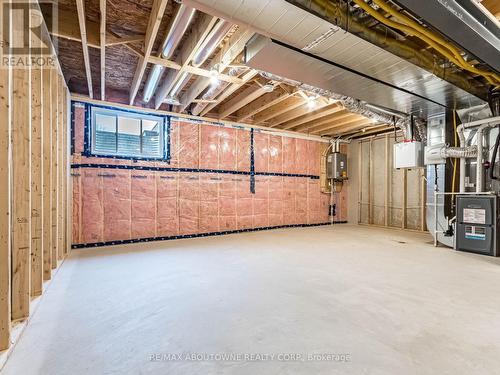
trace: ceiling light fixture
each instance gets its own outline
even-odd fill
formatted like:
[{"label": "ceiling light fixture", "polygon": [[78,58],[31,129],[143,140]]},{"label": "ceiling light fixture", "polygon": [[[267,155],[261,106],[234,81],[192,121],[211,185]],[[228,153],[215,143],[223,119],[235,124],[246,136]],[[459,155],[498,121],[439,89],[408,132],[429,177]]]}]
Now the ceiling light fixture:
[{"label": "ceiling light fixture", "polygon": [[219,82],[219,77],[218,79],[219,73],[219,72],[215,66],[210,70],[209,74],[210,80],[210,84],[213,85],[217,85]]},{"label": "ceiling light fixture", "polygon": [[269,93],[270,92],[274,91],[275,86],[272,84],[268,83],[268,84],[263,85],[262,88],[264,91]]},{"label": "ceiling light fixture", "polygon": [[307,104],[308,108],[312,109],[313,108],[316,106],[316,101],[317,97],[313,96],[308,96],[307,99]]}]

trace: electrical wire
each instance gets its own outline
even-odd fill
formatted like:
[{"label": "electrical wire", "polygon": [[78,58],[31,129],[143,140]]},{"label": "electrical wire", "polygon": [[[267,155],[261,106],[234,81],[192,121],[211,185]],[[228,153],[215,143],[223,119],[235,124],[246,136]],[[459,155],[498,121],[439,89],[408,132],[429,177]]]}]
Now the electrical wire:
[{"label": "electrical wire", "polygon": [[[453,160],[453,167],[452,186],[452,193],[455,193],[456,169],[457,171],[457,160],[455,157]],[[456,148],[457,146],[457,134],[458,136],[457,129],[456,116],[456,112],[457,111],[453,110],[453,115],[454,135],[454,144]]]},{"label": "electrical wire", "polygon": [[466,62],[463,58],[458,50],[450,44],[441,38],[409,18],[398,12],[381,0],[372,0],[375,4],[394,17],[407,24],[396,22],[385,17],[374,9],[363,0],[353,0],[358,6],[380,22],[388,26],[418,37],[424,41],[445,57],[458,66],[473,73],[483,76],[490,84],[496,87],[500,86],[500,77],[494,73],[478,69]]},{"label": "electrical wire", "polygon": [[[498,86],[500,82],[500,77],[494,73],[478,69],[471,65],[463,58],[459,50],[445,40],[419,24],[419,23],[399,12],[394,9],[383,0],[373,0],[377,5],[392,16],[400,20],[414,30],[418,37],[425,41],[430,45],[459,66],[474,73],[481,75],[487,79],[492,85]],[[448,53],[444,52],[441,48],[437,47],[434,41],[448,50]],[[448,54],[451,52],[453,57]],[[491,76],[491,80],[487,78]]]}]

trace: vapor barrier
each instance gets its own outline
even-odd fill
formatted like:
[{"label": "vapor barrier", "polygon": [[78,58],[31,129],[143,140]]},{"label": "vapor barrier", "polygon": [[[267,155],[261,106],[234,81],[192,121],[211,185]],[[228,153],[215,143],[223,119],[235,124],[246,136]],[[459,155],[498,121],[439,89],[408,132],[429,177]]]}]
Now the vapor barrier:
[{"label": "vapor barrier", "polygon": [[[138,160],[108,157],[94,157],[85,150],[85,132],[89,130],[89,120],[84,106],[73,105],[73,162],[72,166],[73,186],[73,243],[76,247],[80,245],[206,234],[223,233],[254,229],[327,223],[330,196],[320,192],[320,155],[326,144],[315,141],[275,135],[248,129],[216,125],[173,118],[169,119],[168,145],[170,160]],[[339,214],[337,221],[346,219]],[[254,180],[254,192],[250,189]]]}]

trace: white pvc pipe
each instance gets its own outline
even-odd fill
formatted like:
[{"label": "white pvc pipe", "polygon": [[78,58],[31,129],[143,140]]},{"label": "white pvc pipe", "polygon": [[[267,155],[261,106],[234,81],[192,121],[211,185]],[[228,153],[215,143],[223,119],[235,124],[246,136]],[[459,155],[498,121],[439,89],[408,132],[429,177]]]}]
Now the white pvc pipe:
[{"label": "white pvc pipe", "polygon": [[[492,127],[500,123],[500,116],[461,124],[457,127],[457,131],[460,141],[460,147],[466,147],[466,141],[464,131],[471,128],[479,127],[476,137],[477,141],[476,173],[476,192],[482,192],[483,188],[483,171],[482,167],[483,147],[483,130],[487,128]],[[461,193],[465,192],[465,158],[460,158],[460,191]]]}]

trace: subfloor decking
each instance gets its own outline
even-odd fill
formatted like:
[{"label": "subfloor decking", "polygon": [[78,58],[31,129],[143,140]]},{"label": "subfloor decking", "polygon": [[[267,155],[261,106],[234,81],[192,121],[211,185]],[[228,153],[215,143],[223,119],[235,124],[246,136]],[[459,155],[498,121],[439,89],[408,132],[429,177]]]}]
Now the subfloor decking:
[{"label": "subfloor decking", "polygon": [[[132,374],[366,374],[494,374],[500,367],[500,260],[431,246],[428,235],[354,226],[339,226],[268,231],[226,236],[73,251],[56,276],[4,369],[3,375]],[[203,355],[231,353],[242,356],[240,360],[179,360],[175,354]],[[309,354],[348,354],[347,362],[335,361],[336,357],[308,359]],[[276,355],[275,359],[244,361],[244,355]],[[280,353],[297,354],[295,360]]]}]

